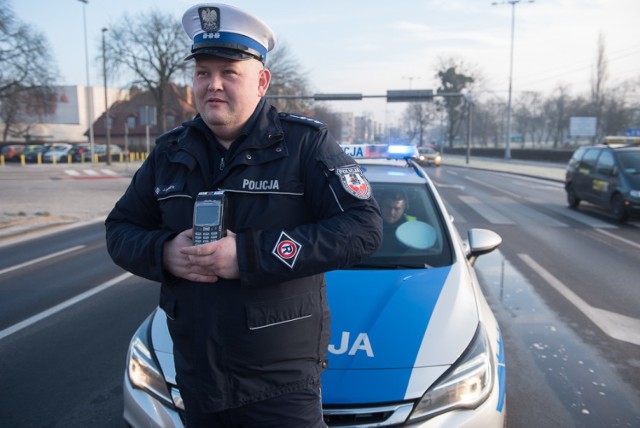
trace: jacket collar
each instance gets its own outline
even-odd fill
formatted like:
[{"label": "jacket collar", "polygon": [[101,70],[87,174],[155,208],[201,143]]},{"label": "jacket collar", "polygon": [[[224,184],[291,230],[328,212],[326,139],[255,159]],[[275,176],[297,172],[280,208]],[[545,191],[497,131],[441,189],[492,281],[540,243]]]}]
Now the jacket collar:
[{"label": "jacket collar", "polygon": [[[262,98],[256,109],[242,129],[241,134],[231,146],[227,164],[229,166],[237,162],[243,162],[244,156],[240,157],[239,154],[249,150],[261,151],[277,143],[280,147],[275,154],[277,158],[286,154],[287,150],[284,141],[284,135],[277,110]],[[178,150],[171,155],[171,161],[183,163],[192,171],[198,163],[205,177],[210,170],[211,154],[214,147],[219,144],[211,131],[198,113],[192,120],[183,123],[184,130],[178,137],[177,146]],[[253,157],[253,161],[247,163],[255,163],[267,160]],[[267,158],[274,157],[270,154]]]}]

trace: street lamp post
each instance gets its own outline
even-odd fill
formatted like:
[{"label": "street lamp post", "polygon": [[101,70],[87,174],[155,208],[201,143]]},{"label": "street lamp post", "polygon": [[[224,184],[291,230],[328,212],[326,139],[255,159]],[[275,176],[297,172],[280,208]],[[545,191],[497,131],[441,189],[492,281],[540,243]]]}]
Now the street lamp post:
[{"label": "street lamp post", "polygon": [[84,34],[85,53],[86,75],[86,92],[87,114],[89,126],[89,137],[91,158],[93,163],[94,143],[93,120],[93,99],[92,90],[90,82],[89,61],[88,49],[87,34],[86,11],[86,4],[88,4],[88,0],[77,0],[83,3],[83,12]]},{"label": "street lamp post", "polygon": [[471,92],[467,92],[462,95],[467,105],[467,134],[466,157],[466,164],[469,164],[471,146],[472,136],[472,112],[473,96]]},{"label": "street lamp post", "polygon": [[412,83],[414,79],[420,79],[420,77],[414,76],[403,76],[402,79],[405,80],[409,80],[409,88],[411,91],[412,87]]},{"label": "street lamp post", "polygon": [[106,164],[110,166],[111,160],[111,132],[110,115],[110,111],[108,102],[107,83],[106,53],[105,33],[108,31],[108,27],[102,27],[102,42],[103,64],[104,88],[105,117],[106,139]]},{"label": "street lamp post", "polygon": [[[501,2],[493,2],[492,5],[509,4],[511,5],[511,29],[510,52],[510,63],[509,80],[508,95],[507,118],[507,128],[505,146],[505,154],[504,156],[507,160],[511,158],[510,146],[512,126],[512,91],[513,69],[514,45],[515,12],[515,6],[522,1],[520,0],[509,0]],[[529,3],[532,3],[536,0],[528,0]]]}]

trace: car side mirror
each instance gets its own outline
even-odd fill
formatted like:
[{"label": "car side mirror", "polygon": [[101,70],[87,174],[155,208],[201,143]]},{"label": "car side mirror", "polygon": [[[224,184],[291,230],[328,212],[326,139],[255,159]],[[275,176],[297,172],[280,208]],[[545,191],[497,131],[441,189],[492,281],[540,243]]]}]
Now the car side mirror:
[{"label": "car side mirror", "polygon": [[468,231],[469,250],[467,257],[471,264],[474,265],[477,258],[482,255],[490,253],[497,248],[502,242],[502,238],[496,233],[490,230],[477,228],[473,228]]}]

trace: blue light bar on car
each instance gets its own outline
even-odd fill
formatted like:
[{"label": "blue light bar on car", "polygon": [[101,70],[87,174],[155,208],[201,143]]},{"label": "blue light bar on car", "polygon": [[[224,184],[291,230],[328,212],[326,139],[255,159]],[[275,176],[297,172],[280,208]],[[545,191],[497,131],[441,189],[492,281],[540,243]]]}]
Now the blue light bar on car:
[{"label": "blue light bar on car", "polygon": [[341,145],[345,153],[356,159],[405,159],[418,156],[418,152],[416,146],[410,145],[388,145],[376,144],[372,145],[356,144],[354,145],[349,144],[345,145]]}]

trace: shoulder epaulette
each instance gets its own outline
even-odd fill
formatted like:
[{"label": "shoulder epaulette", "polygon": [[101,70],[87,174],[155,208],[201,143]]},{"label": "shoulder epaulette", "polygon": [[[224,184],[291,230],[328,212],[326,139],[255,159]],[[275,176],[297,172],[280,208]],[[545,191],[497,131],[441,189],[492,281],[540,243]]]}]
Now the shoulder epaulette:
[{"label": "shoulder epaulette", "polygon": [[164,133],[157,137],[155,141],[156,145],[169,141],[173,140],[178,138],[178,137],[186,128],[183,126],[178,126]]},{"label": "shoulder epaulette", "polygon": [[327,127],[325,123],[315,119],[309,117],[303,116],[287,113],[279,112],[279,118],[285,121],[297,123],[304,124],[320,129]]}]

